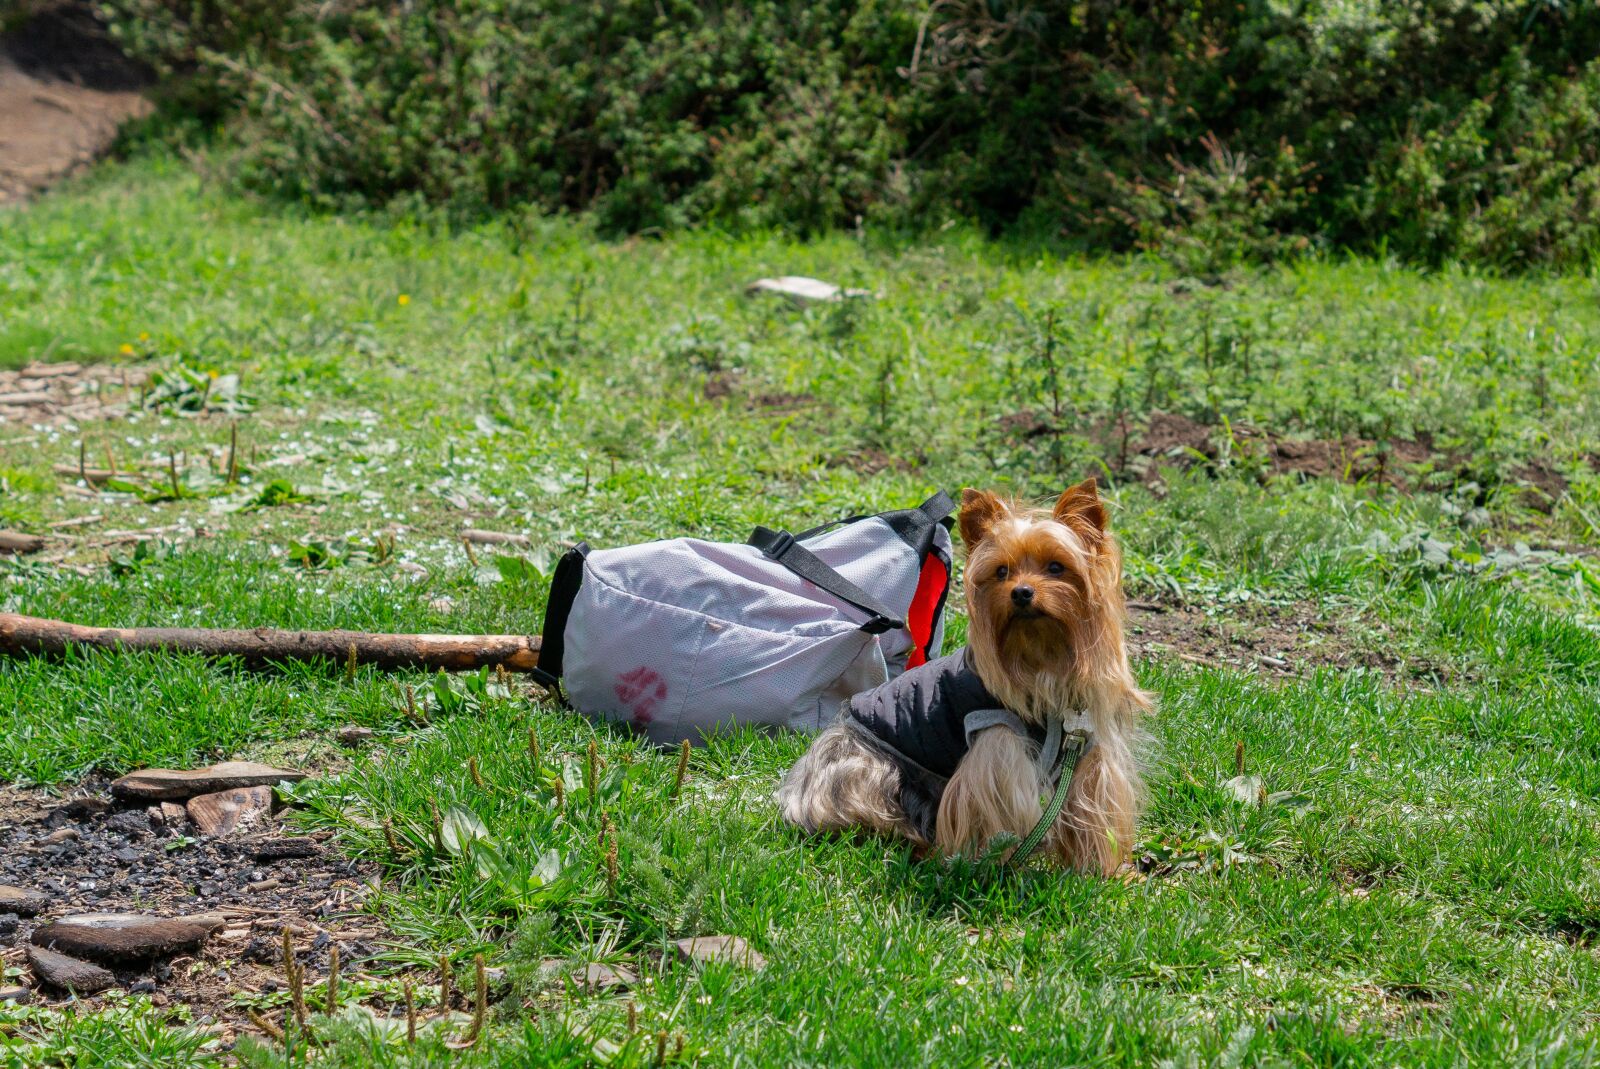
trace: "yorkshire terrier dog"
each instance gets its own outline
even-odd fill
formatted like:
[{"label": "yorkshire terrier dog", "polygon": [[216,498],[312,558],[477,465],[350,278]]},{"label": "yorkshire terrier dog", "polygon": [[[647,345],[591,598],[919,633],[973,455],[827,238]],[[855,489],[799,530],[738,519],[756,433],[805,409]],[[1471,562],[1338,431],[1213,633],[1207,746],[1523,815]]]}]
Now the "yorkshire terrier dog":
[{"label": "yorkshire terrier dog", "polygon": [[1121,557],[1093,478],[1063,492],[1052,510],[1029,509],[973,489],[964,491],[958,526],[967,551],[965,584],[969,646],[923,665],[881,687],[852,698],[785,777],[776,796],[785,820],[809,832],[855,829],[896,836],[944,855],[982,856],[1002,833],[1024,839],[1040,821],[1055,787],[1051,768],[1041,767],[1040,748],[1064,728],[1088,737],[1071,779],[1067,799],[1042,845],[1043,854],[1061,866],[1109,876],[1129,857],[1142,796],[1139,762],[1141,719],[1153,703],[1131,675],[1124,644]]}]

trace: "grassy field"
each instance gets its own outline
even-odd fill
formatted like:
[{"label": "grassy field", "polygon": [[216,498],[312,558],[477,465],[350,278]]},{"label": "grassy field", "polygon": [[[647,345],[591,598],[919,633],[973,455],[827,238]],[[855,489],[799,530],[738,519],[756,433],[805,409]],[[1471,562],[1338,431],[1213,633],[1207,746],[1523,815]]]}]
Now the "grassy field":
[{"label": "grassy field", "polygon": [[[238,755],[307,763],[327,770],[299,792],[305,821],[384,870],[373,906],[396,935],[393,967],[485,955],[514,985],[473,1052],[380,1036],[350,1020],[323,1022],[325,1065],[651,1065],[664,1032],[667,1058],[710,1065],[1599,1065],[1600,798],[1600,501],[1595,280],[1414,273],[1389,264],[1311,262],[1200,281],[1143,261],[1069,261],[951,231],[902,248],[847,234],[809,242],[705,233],[604,244],[573,220],[520,219],[455,234],[412,220],[304,218],[210,192],[176,163],[150,160],[110,168],[0,220],[0,368],[38,357],[111,362],[161,377],[146,391],[106,388],[132,415],[77,424],[0,425],[0,526],[33,530],[96,514],[43,559],[0,559],[0,609],[95,623],[536,632],[551,553],[576,536],[603,545],[685,533],[740,540],[756,522],[793,527],[975,484],[1043,496],[1090,472],[1107,478],[1132,593],[1193,621],[1193,633],[1140,645],[1139,675],[1161,698],[1137,868],[1117,881],[918,863],[893,844],[805,840],[780,825],[768,795],[806,740],[737,736],[696,752],[679,794],[675,758],[501,688],[457,685],[417,728],[388,677],[327,664],[263,674],[190,658],[125,655],[0,663],[0,776],[21,785],[67,785],[88,774]],[[0,1064],[181,1064],[209,1057],[182,1018],[136,998],[51,1012],[0,1005]],[[806,309],[742,293],[754,277],[805,273],[876,291],[877,299]],[[771,961],[764,971],[654,964],[672,938],[742,934]],[[504,861],[488,870],[433,843],[431,806],[474,813]],[[590,995],[562,983],[553,963],[628,962],[650,978],[625,995]],[[1307,479],[1275,466],[1260,432],[1329,444],[1350,463]],[[1212,446],[1142,450],[1156,411],[1212,427]],[[533,549],[469,559],[455,536],[466,525],[526,533]],[[120,478],[101,494],[74,487],[81,444],[91,466],[110,453]],[[348,722],[376,729],[376,749],[335,757],[329,735]],[[1269,802],[1244,802],[1230,781],[1238,745]],[[234,1053],[247,1064],[282,1065],[283,1053],[248,1040]],[[614,880],[599,842],[604,821],[618,829]],[[96,531],[156,530],[138,551]],[[584,787],[590,742],[605,765],[597,788]]]}]

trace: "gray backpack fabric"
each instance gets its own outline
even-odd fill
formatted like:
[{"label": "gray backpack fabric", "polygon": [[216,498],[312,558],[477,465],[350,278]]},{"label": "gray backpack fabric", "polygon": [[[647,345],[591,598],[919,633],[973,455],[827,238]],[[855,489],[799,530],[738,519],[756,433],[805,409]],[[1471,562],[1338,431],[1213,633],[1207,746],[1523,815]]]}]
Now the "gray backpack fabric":
[{"label": "gray backpack fabric", "polygon": [[746,725],[814,732],[833,721],[842,702],[940,654],[951,574],[950,499],[941,492],[919,507],[841,521],[797,535],[758,527],[746,545],[680,538],[602,551],[580,544],[562,558],[555,571],[546,613],[538,676],[548,685],[561,688],[571,706],[594,718],[625,723],[658,744],[698,743],[711,732]]}]

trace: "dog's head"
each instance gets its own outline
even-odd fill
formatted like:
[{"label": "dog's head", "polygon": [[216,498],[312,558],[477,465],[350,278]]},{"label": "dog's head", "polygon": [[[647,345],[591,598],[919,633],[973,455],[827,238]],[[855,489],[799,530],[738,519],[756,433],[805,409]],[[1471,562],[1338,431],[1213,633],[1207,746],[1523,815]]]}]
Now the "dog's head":
[{"label": "dog's head", "polygon": [[960,531],[967,550],[965,589],[969,618],[969,642],[981,674],[991,689],[1037,691],[1041,676],[1065,683],[1090,684],[1127,668],[1122,638],[1123,603],[1120,585],[1121,555],[1108,527],[1107,512],[1093,477],[1066,490],[1050,510],[1022,508],[985,491],[964,490],[960,515]]}]

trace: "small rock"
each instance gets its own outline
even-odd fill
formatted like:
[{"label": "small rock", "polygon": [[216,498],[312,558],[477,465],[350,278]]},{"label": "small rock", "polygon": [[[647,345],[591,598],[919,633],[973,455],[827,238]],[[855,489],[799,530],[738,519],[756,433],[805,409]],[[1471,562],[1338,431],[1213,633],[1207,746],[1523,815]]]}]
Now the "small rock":
[{"label": "small rock", "polygon": [[847,298],[872,297],[871,291],[862,289],[845,289],[822,280],[801,276],[782,276],[775,278],[761,278],[746,286],[746,294],[769,293],[787,297],[800,303],[831,301]]},{"label": "small rock", "polygon": [[272,785],[282,781],[298,781],[307,777],[305,773],[252,762],[225,762],[192,770],[148,769],[128,774],[111,783],[111,793],[118,798],[155,801],[187,799],[195,796],[242,788]]},{"label": "small rock", "polygon": [[221,914],[202,914],[170,918],[124,913],[92,913],[68,916],[36,929],[32,936],[32,944],[91,959],[110,962],[146,959],[196,947],[227,921]]},{"label": "small rock", "polygon": [[261,893],[273,890],[281,886],[281,881],[275,878],[271,878],[254,882],[246,885],[246,890],[253,893]]},{"label": "small rock", "polygon": [[110,800],[96,796],[88,796],[71,799],[57,811],[67,818],[78,820],[82,820],[103,814],[111,808]]},{"label": "small rock", "polygon": [[47,895],[13,886],[0,884],[0,910],[26,917],[31,917],[48,908],[52,901]]},{"label": "small rock", "polygon": [[366,727],[355,725],[348,725],[339,729],[336,737],[338,742],[342,745],[349,748],[357,748],[371,741],[375,736],[374,730]]},{"label": "small rock", "polygon": [[746,940],[738,936],[719,935],[694,937],[677,941],[675,946],[683,960],[698,963],[721,962],[734,964],[757,970],[765,968],[766,960],[761,954],[750,947]]},{"label": "small rock", "polygon": [[45,842],[52,845],[56,845],[72,841],[76,841],[81,838],[80,833],[75,828],[63,828],[53,832],[46,838]]},{"label": "small rock", "polygon": [[265,838],[251,841],[245,845],[246,851],[252,859],[259,861],[268,861],[319,857],[322,852],[321,847],[312,839],[305,837],[288,837],[286,838]]},{"label": "small rock", "polygon": [[39,946],[29,946],[27,950],[27,957],[35,976],[40,982],[61,990],[84,994],[91,994],[115,985],[116,980],[113,974],[104,968]]},{"label": "small rock", "polygon": [[130,993],[141,994],[150,994],[156,991],[157,986],[154,980],[147,979],[143,979],[132,983],[129,987]]},{"label": "small rock", "polygon": [[143,859],[144,855],[141,851],[130,847],[124,847],[113,852],[112,856],[119,864],[132,866]]},{"label": "small rock", "polygon": [[637,983],[638,977],[634,972],[625,966],[612,966],[602,963],[589,963],[582,973],[574,974],[573,978],[575,982],[593,992],[603,992],[613,990],[625,990]]},{"label": "small rock", "polygon": [[7,937],[15,934],[20,923],[19,915],[13,911],[6,913],[0,913],[0,937]]},{"label": "small rock", "polygon": [[238,828],[251,826],[270,815],[273,798],[272,789],[268,786],[254,786],[200,795],[190,798],[186,807],[188,816],[202,834],[215,837],[226,836]]},{"label": "small rock", "polygon": [[32,992],[29,988],[21,986],[0,987],[0,1002],[17,1003],[26,1003],[31,1001]]},{"label": "small rock", "polygon": [[136,810],[130,809],[112,814],[107,821],[108,828],[136,841],[141,839],[152,829],[148,812],[142,813]]},{"label": "small rock", "polygon": [[430,610],[443,614],[449,614],[454,612],[456,605],[455,600],[447,596],[442,596],[429,600],[428,605]]}]

